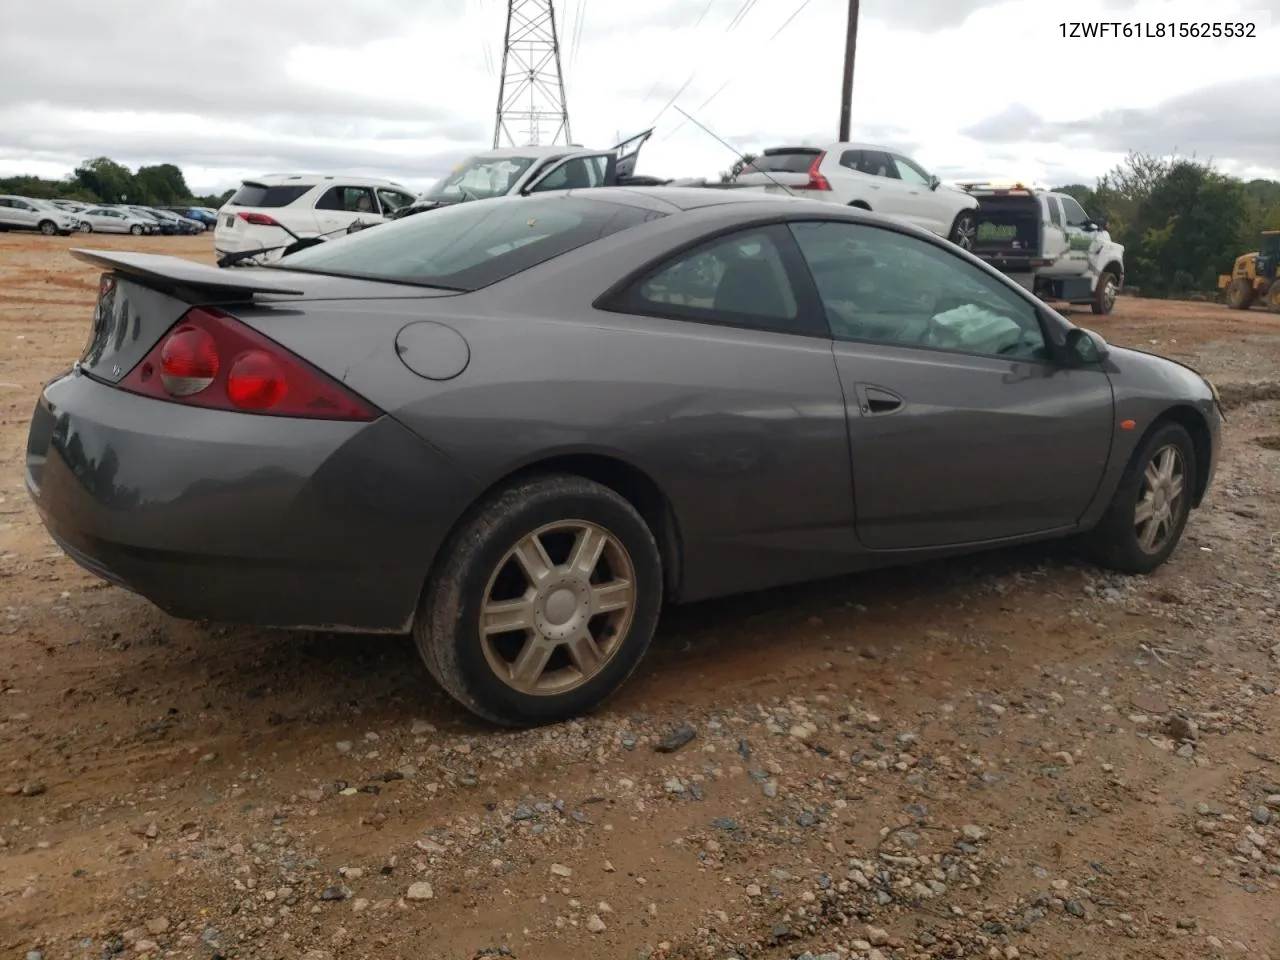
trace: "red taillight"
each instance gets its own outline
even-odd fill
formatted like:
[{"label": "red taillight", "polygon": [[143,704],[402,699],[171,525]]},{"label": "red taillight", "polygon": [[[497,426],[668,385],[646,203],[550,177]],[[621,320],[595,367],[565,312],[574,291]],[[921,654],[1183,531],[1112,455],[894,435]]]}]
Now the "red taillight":
[{"label": "red taillight", "polygon": [[798,189],[821,191],[831,191],[830,182],[818,171],[825,156],[825,151],[817,155],[808,170],[808,182]]},{"label": "red taillight", "polygon": [[165,390],[173,397],[186,397],[195,395],[211,385],[218,373],[220,363],[216,343],[212,335],[190,323],[181,325],[167,336],[161,347],[160,360],[160,379]]},{"label": "red taillight", "polygon": [[278,344],[226,314],[211,308],[192,308],[118,385],[123,389],[143,396],[212,409],[304,418],[365,421],[377,418],[378,411],[346,388]]},{"label": "red taillight", "polygon": [[270,216],[265,214],[254,212],[240,212],[236,215],[245,222],[253,225],[268,226],[279,226],[278,222]]},{"label": "red taillight", "polygon": [[252,350],[242,354],[236,359],[227,376],[227,393],[232,403],[238,408],[248,410],[269,410],[285,399],[288,393],[288,374],[269,352],[258,350]]}]

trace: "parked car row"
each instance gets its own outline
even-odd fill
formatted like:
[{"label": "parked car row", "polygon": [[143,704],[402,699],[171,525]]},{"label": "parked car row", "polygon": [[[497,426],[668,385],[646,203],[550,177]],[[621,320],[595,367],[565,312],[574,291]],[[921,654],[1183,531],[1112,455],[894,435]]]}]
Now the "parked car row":
[{"label": "parked car row", "polygon": [[213,239],[219,266],[260,264],[346,233],[465,202],[505,196],[530,196],[549,191],[662,185],[757,191],[769,195],[802,197],[881,214],[921,227],[982,258],[1039,296],[1090,306],[1094,313],[1110,313],[1124,278],[1123,247],[1110,239],[1105,216],[1089,216],[1072,197],[1022,184],[972,183],[949,185],[906,154],[885,146],[853,142],[769,147],[724,183],[695,178],[668,180],[634,175],[639,151],[653,131],[647,130],[605,151],[575,146],[534,146],[491,150],[465,159],[418,198],[395,181],[330,175],[276,175],[247,179],[221,209]]},{"label": "parked car row", "polygon": [[142,235],[198,235],[216,222],[217,212],[210,208],[177,205],[157,207],[134,204],[92,204],[80,201],[46,199],[6,195],[0,197],[0,230],[34,230],[49,236],[97,232]]}]

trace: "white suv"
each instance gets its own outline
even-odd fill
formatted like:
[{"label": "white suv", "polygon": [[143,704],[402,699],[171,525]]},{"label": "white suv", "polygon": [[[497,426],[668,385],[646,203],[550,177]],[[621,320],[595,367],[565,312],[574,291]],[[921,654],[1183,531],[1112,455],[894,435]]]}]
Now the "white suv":
[{"label": "white suv", "polygon": [[978,199],[959,189],[947,186],[910,158],[884,147],[857,143],[835,143],[824,148],[808,146],[770,148],[740,172],[734,181],[739,185],[759,188],[772,193],[786,193],[863,208],[895,217],[925,228],[969,250],[973,247],[977,221]]},{"label": "white suv", "polygon": [[264,262],[280,257],[284,247],[299,239],[340,233],[359,221],[368,224],[381,223],[394,211],[413,202],[417,198],[410,190],[392,180],[326,175],[296,175],[276,174],[244,180],[238,190],[219,210],[214,236],[215,254],[220,258],[227,254],[261,250],[263,255],[254,259]]}]

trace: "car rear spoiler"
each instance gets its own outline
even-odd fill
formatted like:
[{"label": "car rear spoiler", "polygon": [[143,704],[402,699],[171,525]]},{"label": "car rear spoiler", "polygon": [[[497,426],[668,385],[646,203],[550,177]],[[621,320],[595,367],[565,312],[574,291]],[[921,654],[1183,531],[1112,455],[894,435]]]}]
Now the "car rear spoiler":
[{"label": "car rear spoiler", "polygon": [[71,249],[72,256],[86,263],[155,285],[171,288],[186,288],[223,297],[247,299],[256,294],[271,294],[291,296],[301,296],[305,293],[290,286],[286,282],[264,277],[251,270],[230,271],[173,256],[145,253]]}]

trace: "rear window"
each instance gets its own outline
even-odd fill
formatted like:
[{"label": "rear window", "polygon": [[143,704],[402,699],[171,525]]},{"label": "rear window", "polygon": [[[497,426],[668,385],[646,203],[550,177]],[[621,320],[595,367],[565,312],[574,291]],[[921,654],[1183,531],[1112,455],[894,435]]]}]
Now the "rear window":
[{"label": "rear window", "polygon": [[508,197],[460,203],[383,224],[299,251],[276,262],[277,268],[471,291],[485,287],[590,243],[662,216],[659,212],[618,203],[564,196],[540,198]]},{"label": "rear window", "polygon": [[822,151],[816,149],[789,149],[776,151],[768,151],[750,164],[745,172],[786,173],[806,173]]},{"label": "rear window", "polygon": [[284,207],[296,200],[312,189],[313,184],[297,185],[269,186],[245,181],[225,205],[238,206],[272,208]]}]

